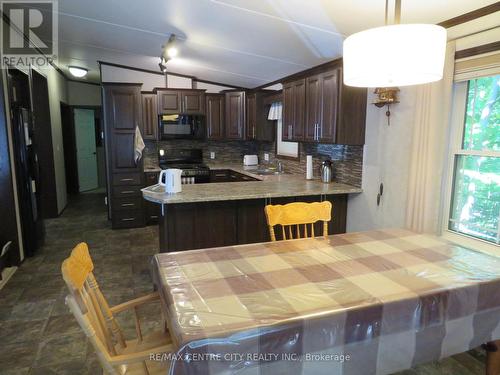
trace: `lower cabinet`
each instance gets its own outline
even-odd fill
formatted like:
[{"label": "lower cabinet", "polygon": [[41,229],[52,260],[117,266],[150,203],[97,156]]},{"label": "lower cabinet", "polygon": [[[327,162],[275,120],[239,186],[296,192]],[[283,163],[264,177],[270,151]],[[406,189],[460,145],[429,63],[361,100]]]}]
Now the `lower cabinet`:
[{"label": "lower cabinet", "polygon": [[[174,204],[165,205],[166,215],[160,217],[160,252],[167,252],[242,244],[263,242],[270,241],[264,210],[266,199],[245,200]],[[347,195],[329,195],[325,198],[333,203],[332,220],[329,224],[329,234],[346,233]],[[321,201],[321,196],[303,196],[299,197],[288,197],[268,199],[267,203],[274,204],[284,204],[296,201],[307,202]],[[317,223],[315,234],[322,234],[322,223]]]},{"label": "lower cabinet", "polygon": [[112,228],[115,229],[140,227],[145,225],[143,203],[141,190],[143,183],[142,173],[118,173],[112,175],[111,195]]},{"label": "lower cabinet", "polygon": [[[161,213],[161,209],[160,205],[152,202],[150,202],[141,197],[143,201],[145,221],[146,221],[146,225],[151,225],[158,224],[160,215]],[[159,176],[159,172],[145,172],[145,186],[149,186],[157,184]]]}]

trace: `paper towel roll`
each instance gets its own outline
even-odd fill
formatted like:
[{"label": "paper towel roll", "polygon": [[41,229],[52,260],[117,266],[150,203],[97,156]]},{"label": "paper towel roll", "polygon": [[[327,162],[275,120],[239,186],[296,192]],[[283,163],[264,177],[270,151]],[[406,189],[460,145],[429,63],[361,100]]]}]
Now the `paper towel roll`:
[{"label": "paper towel roll", "polygon": [[312,155],[307,155],[306,158],[306,179],[313,179],[313,164]]}]

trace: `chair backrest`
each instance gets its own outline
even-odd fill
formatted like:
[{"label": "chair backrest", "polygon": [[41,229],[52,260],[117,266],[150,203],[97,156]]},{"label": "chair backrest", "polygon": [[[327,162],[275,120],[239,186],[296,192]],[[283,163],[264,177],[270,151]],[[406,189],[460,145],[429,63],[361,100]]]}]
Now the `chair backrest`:
[{"label": "chair backrest", "polygon": [[317,202],[309,203],[297,202],[284,205],[266,205],[265,212],[270,235],[272,241],[276,241],[276,236],[274,228],[276,225],[280,225],[283,239],[303,238],[314,237],[314,222],[323,221],[323,236],[328,236],[328,223],[331,219],[332,205],[328,200],[323,202]]},{"label": "chair backrest", "polygon": [[115,319],[106,300],[101,292],[93,274],[94,266],[88,250],[88,246],[84,243],[79,243],[73,250],[68,258],[64,260],[61,269],[63,277],[70,291],[80,310],[81,315],[85,317],[90,325],[91,330],[82,327],[87,335],[91,332],[95,333],[95,339],[103,345],[94,345],[96,351],[105,348],[109,356],[117,355],[114,341],[119,343],[122,347],[126,347],[124,336]]}]

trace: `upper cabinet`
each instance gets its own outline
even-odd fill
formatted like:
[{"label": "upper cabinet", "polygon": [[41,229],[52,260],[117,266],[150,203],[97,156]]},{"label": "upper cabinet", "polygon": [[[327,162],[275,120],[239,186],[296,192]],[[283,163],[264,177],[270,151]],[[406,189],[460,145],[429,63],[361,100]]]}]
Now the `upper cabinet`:
[{"label": "upper cabinet", "polygon": [[256,92],[252,93],[247,93],[246,106],[246,140],[273,141],[275,137],[275,127],[273,122],[268,120],[265,106],[263,102],[263,92]]},{"label": "upper cabinet", "polygon": [[210,139],[218,139],[216,140],[224,139],[225,135],[224,121],[225,119],[225,94],[206,94],[205,97],[206,119],[207,133],[207,138]]},{"label": "upper cabinet", "polygon": [[204,90],[168,89],[157,89],[158,105],[158,113],[161,114],[204,114],[204,104],[205,99]]},{"label": "upper cabinet", "polygon": [[367,92],[365,88],[354,88],[343,85],[342,78],[342,68],[338,67],[311,75],[303,79],[284,83],[283,90],[283,140],[357,145],[363,145],[365,140],[365,127]]},{"label": "upper cabinet", "polygon": [[226,113],[225,128],[225,138],[232,140],[242,140],[245,136],[245,129],[246,95],[245,91],[230,91],[225,93],[225,109]]},{"label": "upper cabinet", "polygon": [[158,120],[157,99],[157,95],[153,93],[142,93],[141,97],[142,103],[142,135],[145,140],[158,140]]},{"label": "upper cabinet", "polygon": [[305,120],[305,106],[306,84],[306,79],[300,79],[295,81],[287,83],[283,85],[283,112],[282,116],[283,120],[282,131],[282,139],[286,141],[300,141],[304,140]]}]

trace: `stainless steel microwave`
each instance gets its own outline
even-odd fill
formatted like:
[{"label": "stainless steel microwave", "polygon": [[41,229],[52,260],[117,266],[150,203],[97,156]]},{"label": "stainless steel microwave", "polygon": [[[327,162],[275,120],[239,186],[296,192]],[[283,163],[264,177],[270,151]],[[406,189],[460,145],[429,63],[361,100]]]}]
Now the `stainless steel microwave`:
[{"label": "stainless steel microwave", "polygon": [[174,115],[160,115],[159,122],[159,127],[162,140],[175,139],[201,139],[205,138],[205,131],[204,116],[198,115],[172,114]]}]

